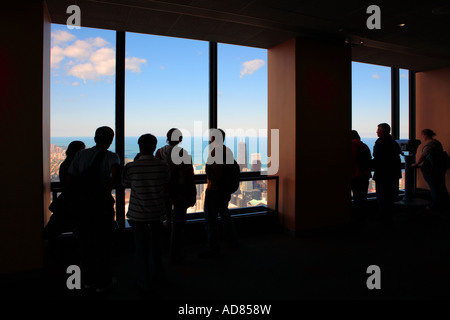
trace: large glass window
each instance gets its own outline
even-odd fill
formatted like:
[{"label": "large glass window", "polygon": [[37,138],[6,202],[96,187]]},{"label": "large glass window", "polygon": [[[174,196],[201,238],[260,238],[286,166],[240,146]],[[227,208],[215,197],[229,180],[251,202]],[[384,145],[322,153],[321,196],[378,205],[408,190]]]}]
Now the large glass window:
[{"label": "large glass window", "polygon": [[[235,158],[241,166],[241,171],[267,171],[267,50],[233,45],[218,44],[218,127],[226,131],[226,145],[233,151]],[[240,187],[232,197],[229,207],[245,207],[266,204],[267,181],[246,181],[241,183]]]},{"label": "large glass window", "polygon": [[[101,126],[109,126],[114,129],[115,121],[115,31],[87,28],[69,30],[65,25],[52,24],[51,39],[51,181],[59,181],[59,166],[66,157],[65,152],[70,142],[76,140],[83,141],[87,148],[94,145],[93,137],[96,129]],[[114,142],[110,149],[114,152]]]},{"label": "large glass window", "polygon": [[[377,138],[376,132],[378,123],[387,123],[391,125],[391,70],[389,67],[353,62],[352,65],[352,129],[358,131],[362,141],[367,144],[373,155],[373,147]],[[370,179],[369,188],[369,193],[376,191],[374,181]]]},{"label": "large glass window", "polygon": [[[126,33],[126,57],[125,66],[126,70],[125,89],[125,162],[132,161],[139,151],[137,141],[140,135],[150,133],[156,136],[158,140],[157,148],[163,147],[166,143],[166,132],[172,128],[179,128],[183,134],[183,140],[180,146],[187,150],[192,157],[195,173],[203,173],[206,159],[203,159],[203,150],[207,143],[209,78],[209,46],[208,42],[133,33]],[[196,207],[203,208],[203,197],[199,195],[198,203]],[[129,192],[126,192],[126,204],[129,198]],[[199,184],[199,193],[203,192]]]},{"label": "large glass window", "polygon": [[409,71],[404,69],[400,69],[399,85],[400,97],[400,139],[409,139]]},{"label": "large glass window", "polygon": [[[183,133],[182,147],[191,154],[195,174],[203,174],[206,161],[208,140],[209,84],[209,42],[131,33],[126,33],[125,66],[125,136],[116,139],[124,139],[125,163],[132,161],[138,152],[137,138],[142,134],[151,133],[158,138],[158,149],[166,144],[166,133],[171,128],[179,128]],[[116,31],[87,28],[69,30],[66,26],[52,24],[51,62],[51,175],[54,182],[59,180],[59,166],[65,158],[65,152],[70,142],[76,140],[83,141],[88,149],[95,144],[93,138],[96,128],[105,125],[115,129],[115,95]],[[235,157],[241,164],[241,171],[264,171],[267,167],[267,50],[237,46],[218,44],[218,125],[227,132],[226,144],[233,150]],[[230,207],[250,207],[267,203],[267,181],[243,181],[230,202]],[[203,210],[205,184],[197,184],[198,202],[187,212],[197,212]],[[129,199],[129,190],[125,190],[125,206]],[[109,150],[115,151],[114,141]]]},{"label": "large glass window", "polygon": [[233,150],[235,157],[241,165],[243,171],[267,169],[267,50],[233,45],[218,44],[218,126],[227,132],[226,144]]}]

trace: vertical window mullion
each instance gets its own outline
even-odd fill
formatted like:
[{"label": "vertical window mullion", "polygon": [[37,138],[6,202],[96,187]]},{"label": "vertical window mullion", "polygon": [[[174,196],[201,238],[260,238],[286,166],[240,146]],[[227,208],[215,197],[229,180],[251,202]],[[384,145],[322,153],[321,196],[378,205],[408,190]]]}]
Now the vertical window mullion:
[{"label": "vertical window mullion", "polygon": [[217,86],[217,42],[210,42],[209,45],[209,128],[217,128]]},{"label": "vertical window mullion", "polygon": [[[125,103],[125,31],[116,31],[116,83],[115,104],[116,106],[115,111],[116,115],[115,120],[115,134],[116,152],[119,156],[122,165],[124,165],[124,146],[125,124],[125,109],[124,111]],[[125,191],[123,186],[119,183],[116,188],[116,220],[120,228],[125,228]]]},{"label": "vertical window mullion", "polygon": [[391,70],[391,119],[392,135],[395,140],[398,140],[400,136],[400,101],[399,86],[400,88],[399,79],[399,68],[392,67]]}]

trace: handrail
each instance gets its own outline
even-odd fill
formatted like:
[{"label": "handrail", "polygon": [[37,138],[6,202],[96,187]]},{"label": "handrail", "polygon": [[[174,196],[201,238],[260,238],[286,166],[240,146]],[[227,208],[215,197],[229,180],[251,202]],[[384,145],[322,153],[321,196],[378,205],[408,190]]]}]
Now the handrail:
[{"label": "handrail", "polygon": [[[240,182],[248,181],[269,180],[275,180],[275,204],[274,213],[278,215],[279,203],[279,177],[277,176],[268,175],[264,172],[252,171],[247,172],[240,172]],[[51,182],[51,190],[53,199],[56,199],[58,195],[62,190],[61,182]],[[266,209],[270,209],[266,206],[262,205],[261,206],[244,208],[238,208],[230,209],[230,212],[241,213],[245,214],[252,211],[255,211],[255,208],[260,207],[265,207]],[[207,180],[206,178],[206,174],[196,174],[194,177],[195,184],[206,184]],[[196,213],[191,213],[188,215],[195,219]]]}]

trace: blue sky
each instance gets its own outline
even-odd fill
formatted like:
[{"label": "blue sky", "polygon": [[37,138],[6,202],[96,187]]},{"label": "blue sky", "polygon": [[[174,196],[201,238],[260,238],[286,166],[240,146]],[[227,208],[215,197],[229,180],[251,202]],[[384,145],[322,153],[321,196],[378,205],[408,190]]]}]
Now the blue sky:
[{"label": "blue sky", "polygon": [[[148,131],[156,135],[163,135],[172,127],[178,127],[194,134],[194,123],[201,124],[201,131],[206,131],[208,126],[209,46],[208,42],[130,33],[126,33],[125,126],[127,136],[138,136]],[[99,125],[108,125],[114,128],[115,35],[113,31],[86,28],[70,30],[64,25],[52,25],[52,79],[51,96],[52,136],[90,136]],[[219,126],[228,129],[267,129],[267,50],[219,44],[218,85]]]},{"label": "blue sky", "polygon": [[[184,129],[194,135],[194,123],[201,124],[202,131],[208,127],[208,42],[201,41],[128,33],[126,37],[125,126],[126,136],[138,136],[147,132],[163,136],[172,126]],[[66,26],[53,24],[52,29],[51,136],[92,136],[96,128],[102,125],[114,127],[115,105],[115,31],[86,28],[69,30]],[[218,44],[218,111],[219,127],[226,129],[267,130],[267,50],[223,44]],[[352,126],[363,137],[375,137],[376,125],[382,122],[390,122],[390,68],[358,63],[352,63]],[[403,136],[407,137],[407,72],[401,69],[401,130]]]}]

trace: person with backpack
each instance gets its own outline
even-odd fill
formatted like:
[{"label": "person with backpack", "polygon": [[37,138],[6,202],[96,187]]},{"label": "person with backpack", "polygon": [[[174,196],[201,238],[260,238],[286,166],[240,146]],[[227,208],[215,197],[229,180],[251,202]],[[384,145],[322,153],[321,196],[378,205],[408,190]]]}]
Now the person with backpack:
[{"label": "person with backpack", "polygon": [[112,275],[112,239],[114,227],[114,199],[111,194],[112,190],[120,180],[120,160],[118,155],[108,150],[114,138],[114,132],[110,127],[104,126],[96,130],[94,139],[96,144],[94,147],[78,151],[75,156],[68,170],[67,182],[74,201],[74,206],[79,213],[79,237],[81,252],[81,267],[82,283],[86,289],[92,288],[99,292],[103,292],[113,287],[117,281]]},{"label": "person with backpack", "polygon": [[225,137],[225,132],[220,129],[211,129],[210,135],[209,156],[206,163],[205,169],[207,177],[207,187],[205,193],[204,213],[205,215],[205,226],[207,234],[207,244],[205,249],[200,255],[201,258],[218,258],[220,255],[220,246],[218,216],[220,215],[221,220],[225,236],[226,236],[231,248],[237,248],[238,244],[237,235],[228,209],[228,205],[231,198],[231,194],[237,189],[236,184],[238,185],[239,175],[236,175],[236,170],[239,170],[239,166],[235,160],[232,151],[224,145]]},{"label": "person with backpack", "polygon": [[356,210],[354,217],[354,222],[362,222],[364,219],[364,214],[367,202],[367,195],[369,183],[369,179],[372,177],[371,170],[371,163],[372,159],[370,149],[366,144],[362,142],[357,130],[352,130],[352,176],[351,189],[353,193],[354,205]]},{"label": "person with backpack", "polygon": [[449,200],[449,194],[446,187],[445,177],[447,168],[446,157],[442,144],[433,137],[437,134],[430,129],[424,129],[421,133],[424,144],[419,158],[414,166],[421,166],[422,175],[429,186],[431,195],[431,203],[429,207],[430,211],[443,212],[448,212],[450,207]]},{"label": "person with backpack", "polygon": [[[188,208],[196,203],[197,192],[194,177],[194,172],[191,157],[186,150],[178,146],[182,141],[183,138],[180,129],[172,128],[167,133],[167,145],[161,148],[156,151],[155,158],[166,161],[169,166],[170,171],[169,192],[169,198],[166,202],[167,206],[167,221],[171,221],[171,245],[170,243],[171,261],[174,264],[179,264],[184,258],[183,253],[184,231],[186,220],[186,213]],[[174,159],[171,158],[174,154]]]}]

